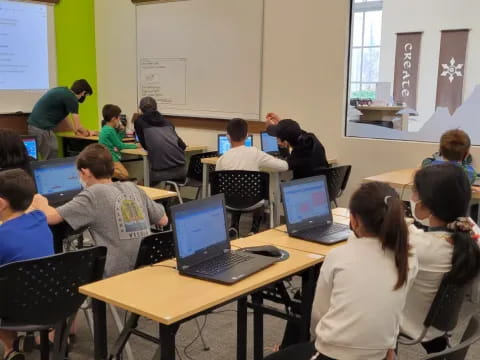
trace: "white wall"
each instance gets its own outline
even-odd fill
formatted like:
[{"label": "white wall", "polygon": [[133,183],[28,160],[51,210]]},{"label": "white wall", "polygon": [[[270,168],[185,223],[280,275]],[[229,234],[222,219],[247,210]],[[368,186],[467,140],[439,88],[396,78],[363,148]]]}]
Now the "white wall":
[{"label": "white wall", "polygon": [[[315,132],[325,145],[329,156],[336,156],[341,162],[354,165],[349,188],[343,199],[343,204],[347,204],[348,196],[364,177],[395,169],[416,166],[427,155],[435,151],[437,144],[347,138],[343,137],[346,71],[349,0],[322,1],[316,0],[266,0],[262,114],[273,110],[284,116],[298,120],[305,129]],[[99,98],[99,105],[109,101],[119,103],[128,114],[136,110],[135,34],[135,10],[130,0],[95,0]],[[205,144],[216,148],[216,132],[187,129],[179,129],[179,133],[188,143]],[[474,157],[480,157],[478,148],[473,150]]]},{"label": "white wall", "polygon": [[420,57],[417,109],[420,115],[417,124],[411,124],[410,131],[416,131],[428,120],[435,111],[438,63],[442,30],[459,29],[471,29],[468,41],[465,79],[464,84],[464,99],[471,95],[474,87],[480,83],[480,69],[477,65],[480,61],[480,24],[479,20],[480,4],[479,0],[457,0],[453,2],[449,0],[384,0],[384,5],[382,27],[382,44],[380,62],[380,81],[391,82],[393,87],[394,65],[396,42],[396,33],[403,32],[423,32]]}]

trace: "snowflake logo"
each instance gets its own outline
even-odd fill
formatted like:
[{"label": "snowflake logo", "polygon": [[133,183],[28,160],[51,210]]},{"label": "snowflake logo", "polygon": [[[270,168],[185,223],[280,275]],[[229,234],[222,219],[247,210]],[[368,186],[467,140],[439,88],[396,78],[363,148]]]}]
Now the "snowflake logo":
[{"label": "snowflake logo", "polygon": [[446,77],[448,76],[450,83],[452,83],[456,75],[458,77],[463,77],[462,70],[465,64],[456,64],[456,60],[452,57],[450,61],[450,64],[442,64],[443,70],[444,70],[441,74],[441,76]]}]

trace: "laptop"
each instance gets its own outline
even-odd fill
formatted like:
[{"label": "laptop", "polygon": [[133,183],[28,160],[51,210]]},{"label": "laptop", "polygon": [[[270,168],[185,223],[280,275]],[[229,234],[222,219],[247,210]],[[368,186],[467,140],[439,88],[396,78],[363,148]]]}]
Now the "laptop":
[{"label": "laptop", "polygon": [[28,156],[35,160],[38,160],[38,147],[37,140],[35,136],[31,136],[25,135],[23,137],[22,135],[22,140],[27,150]]},{"label": "laptop", "polygon": [[74,157],[65,158],[43,161],[39,161],[31,163],[33,175],[38,193],[44,196],[48,199],[50,205],[57,207],[69,201],[83,189],[78,175]]},{"label": "laptop", "polygon": [[280,154],[278,145],[276,137],[270,135],[266,132],[261,132],[260,136],[261,138],[261,147],[262,151],[267,153],[273,156],[279,156]]},{"label": "laptop", "polygon": [[323,244],[333,244],[347,239],[351,232],[348,225],[334,223],[329,200],[326,177],[323,175],[287,182],[281,184],[281,188],[286,218],[287,231],[290,236]]},{"label": "laptop", "polygon": [[[219,134],[218,137],[218,155],[220,156],[227,152],[229,150],[230,150],[231,146],[230,142],[226,134]],[[250,147],[254,146],[253,145],[253,135],[249,135],[246,140],[245,142],[245,146]]]},{"label": "laptop", "polygon": [[225,284],[233,284],[275,263],[279,259],[240,251],[231,250],[228,236],[224,194],[219,194],[209,198],[173,206],[171,210],[177,265],[180,274],[193,277]]}]

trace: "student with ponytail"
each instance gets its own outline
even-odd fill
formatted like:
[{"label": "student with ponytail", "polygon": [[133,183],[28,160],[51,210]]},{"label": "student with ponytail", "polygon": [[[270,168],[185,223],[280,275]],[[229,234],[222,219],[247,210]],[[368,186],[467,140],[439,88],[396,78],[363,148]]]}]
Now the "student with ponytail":
[{"label": "student with ponytail", "polygon": [[269,360],[295,359],[300,360],[364,359],[377,360],[386,358],[389,349],[395,348],[400,321],[408,290],[417,271],[417,260],[413,249],[408,245],[408,229],[405,222],[402,202],[396,192],[387,184],[373,182],[362,185],[353,195],[350,204],[352,235],[346,244],[330,251],[322,267],[318,281],[312,311],[312,333],[316,336],[313,343],[295,345],[268,356]]},{"label": "student with ponytail", "polygon": [[[419,272],[409,292],[401,323],[401,333],[416,339],[423,329],[423,323],[442,280],[445,275],[453,282],[461,286],[469,283],[479,274],[480,266],[480,250],[472,232],[473,224],[466,217],[471,197],[471,190],[470,183],[463,169],[453,164],[445,163],[424,168],[418,171],[415,176],[411,202],[412,213],[415,219],[428,229],[420,230],[411,225],[410,230],[410,241],[418,256]],[[440,331],[432,328],[428,332],[422,345],[428,353],[443,351],[447,345],[447,340]]]}]

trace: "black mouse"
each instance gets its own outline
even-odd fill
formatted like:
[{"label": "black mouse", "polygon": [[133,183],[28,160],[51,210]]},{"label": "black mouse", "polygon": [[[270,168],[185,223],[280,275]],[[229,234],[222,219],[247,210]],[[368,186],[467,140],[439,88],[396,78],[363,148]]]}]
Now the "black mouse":
[{"label": "black mouse", "polygon": [[270,257],[274,257],[279,259],[284,260],[289,257],[288,256],[288,252],[287,252],[276,247],[272,245],[263,245],[265,246],[260,246],[245,248],[242,250],[244,251],[259,255]]}]

